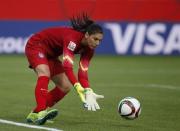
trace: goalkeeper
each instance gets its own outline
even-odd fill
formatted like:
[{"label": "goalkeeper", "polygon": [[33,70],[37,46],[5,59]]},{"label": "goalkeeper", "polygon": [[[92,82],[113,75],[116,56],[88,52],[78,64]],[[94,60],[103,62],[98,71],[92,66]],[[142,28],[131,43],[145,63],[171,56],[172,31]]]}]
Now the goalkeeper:
[{"label": "goalkeeper", "polygon": [[[37,80],[35,89],[36,107],[32,111],[26,118],[27,122],[42,125],[48,120],[52,119],[57,116],[59,110],[53,109],[47,109],[52,107],[64,97],[70,90],[73,84],[75,90],[79,96],[80,99],[85,108],[90,111],[95,111],[100,108],[97,102],[97,98],[103,98],[103,95],[98,95],[89,87],[88,74],[88,69],[90,61],[93,56],[95,48],[98,46],[103,38],[103,31],[101,27],[89,18],[85,13],[81,15],[76,17],[71,18],[71,23],[72,27],[54,27],[42,30],[42,31],[33,35],[28,41],[25,48],[25,53],[29,63],[29,67],[33,69],[37,76]],[[79,68],[77,78],[76,77],[73,71],[73,67],[74,57],[75,54],[80,54]],[[55,84],[55,86],[52,90],[48,91],[48,84],[51,79]],[[63,58],[61,62],[58,58],[61,54]]]}]

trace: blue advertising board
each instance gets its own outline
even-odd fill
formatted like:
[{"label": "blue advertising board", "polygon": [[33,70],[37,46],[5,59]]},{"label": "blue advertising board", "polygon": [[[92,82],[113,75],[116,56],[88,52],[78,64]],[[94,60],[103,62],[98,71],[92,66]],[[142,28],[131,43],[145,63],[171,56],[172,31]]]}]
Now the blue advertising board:
[{"label": "blue advertising board", "polygon": [[[132,22],[99,22],[100,25],[102,25],[104,32],[104,38],[101,44],[96,51],[97,54],[107,54],[128,55],[180,55],[180,23],[151,22],[144,22],[140,23]],[[28,39],[32,34],[37,32],[45,28],[55,26],[67,26],[70,24],[67,22],[47,22],[41,21],[43,22],[37,21],[0,21],[0,54],[8,54],[15,53],[20,54],[24,53],[24,47]]]}]

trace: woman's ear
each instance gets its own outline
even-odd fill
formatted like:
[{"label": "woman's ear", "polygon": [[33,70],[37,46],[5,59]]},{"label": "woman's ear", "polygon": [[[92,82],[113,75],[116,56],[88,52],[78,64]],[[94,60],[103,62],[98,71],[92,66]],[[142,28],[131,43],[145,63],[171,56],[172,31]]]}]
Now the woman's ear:
[{"label": "woman's ear", "polygon": [[89,37],[89,33],[87,31],[85,34],[85,38],[88,38]]}]

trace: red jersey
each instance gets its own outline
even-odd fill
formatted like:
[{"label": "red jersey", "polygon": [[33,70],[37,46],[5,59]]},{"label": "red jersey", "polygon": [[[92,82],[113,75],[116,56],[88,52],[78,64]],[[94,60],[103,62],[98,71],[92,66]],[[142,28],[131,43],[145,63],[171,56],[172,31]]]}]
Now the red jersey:
[{"label": "red jersey", "polygon": [[[84,36],[84,34],[73,29],[68,27],[57,27],[53,28],[49,28],[42,31],[38,33],[33,35],[29,40],[28,44],[26,46],[31,48],[31,46],[36,47],[37,44],[38,48],[40,47],[43,49],[43,53],[46,55],[47,59],[56,58],[61,55],[63,55],[63,61],[62,61],[65,72],[68,78],[73,85],[77,82],[79,81],[83,87],[88,87],[89,85],[88,79],[88,75],[87,73],[90,60],[94,54],[94,50],[88,47],[81,45],[81,41]],[[73,71],[74,55],[75,54],[80,54],[79,68],[78,73],[78,80],[77,80]]]}]

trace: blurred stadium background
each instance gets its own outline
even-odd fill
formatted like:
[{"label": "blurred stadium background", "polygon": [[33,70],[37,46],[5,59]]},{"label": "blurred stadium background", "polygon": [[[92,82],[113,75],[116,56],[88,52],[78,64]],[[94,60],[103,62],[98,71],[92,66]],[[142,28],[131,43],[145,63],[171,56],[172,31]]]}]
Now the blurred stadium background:
[{"label": "blurred stadium background", "polygon": [[2,0],[0,6],[0,53],[8,53],[6,54],[15,53],[24,53],[24,46],[25,42],[29,36],[33,33],[38,31],[45,27],[61,25],[67,25],[68,18],[69,18],[83,11],[89,13],[91,17],[101,23],[104,29],[105,33],[105,37],[102,45],[97,49],[97,53],[105,54],[134,55],[169,55],[180,54],[180,38],[179,33],[180,27],[179,23],[180,19],[180,0],[108,0],[39,0],[37,1],[33,0],[29,1],[21,0]]},{"label": "blurred stadium background", "polygon": [[[180,52],[180,0],[32,0],[28,1],[24,0],[1,0],[0,3],[0,87],[0,130],[16,130],[34,130],[36,129],[27,128],[5,124],[2,120],[7,120],[24,123],[26,116],[34,105],[34,97],[33,95],[35,80],[33,73],[27,67],[27,62],[24,55],[24,47],[28,38],[34,33],[44,28],[55,26],[65,26],[69,25],[68,20],[71,16],[78,14],[81,12],[86,12],[104,28],[105,36],[101,44],[96,51],[96,56],[92,62],[92,66],[89,72],[91,81],[91,85],[94,90],[105,95],[105,99],[99,102],[103,110],[95,113],[87,112],[79,108],[81,104],[73,91],[61,103],[56,106],[60,111],[60,116],[56,119],[54,124],[48,124],[44,126],[70,131],[117,131],[121,130],[126,131],[176,131],[180,130],[180,125],[178,124],[180,120],[180,62],[179,58]],[[127,96],[133,96],[139,99],[143,107],[142,114],[136,121],[128,121],[120,118],[117,112],[117,107],[119,100]]]}]

